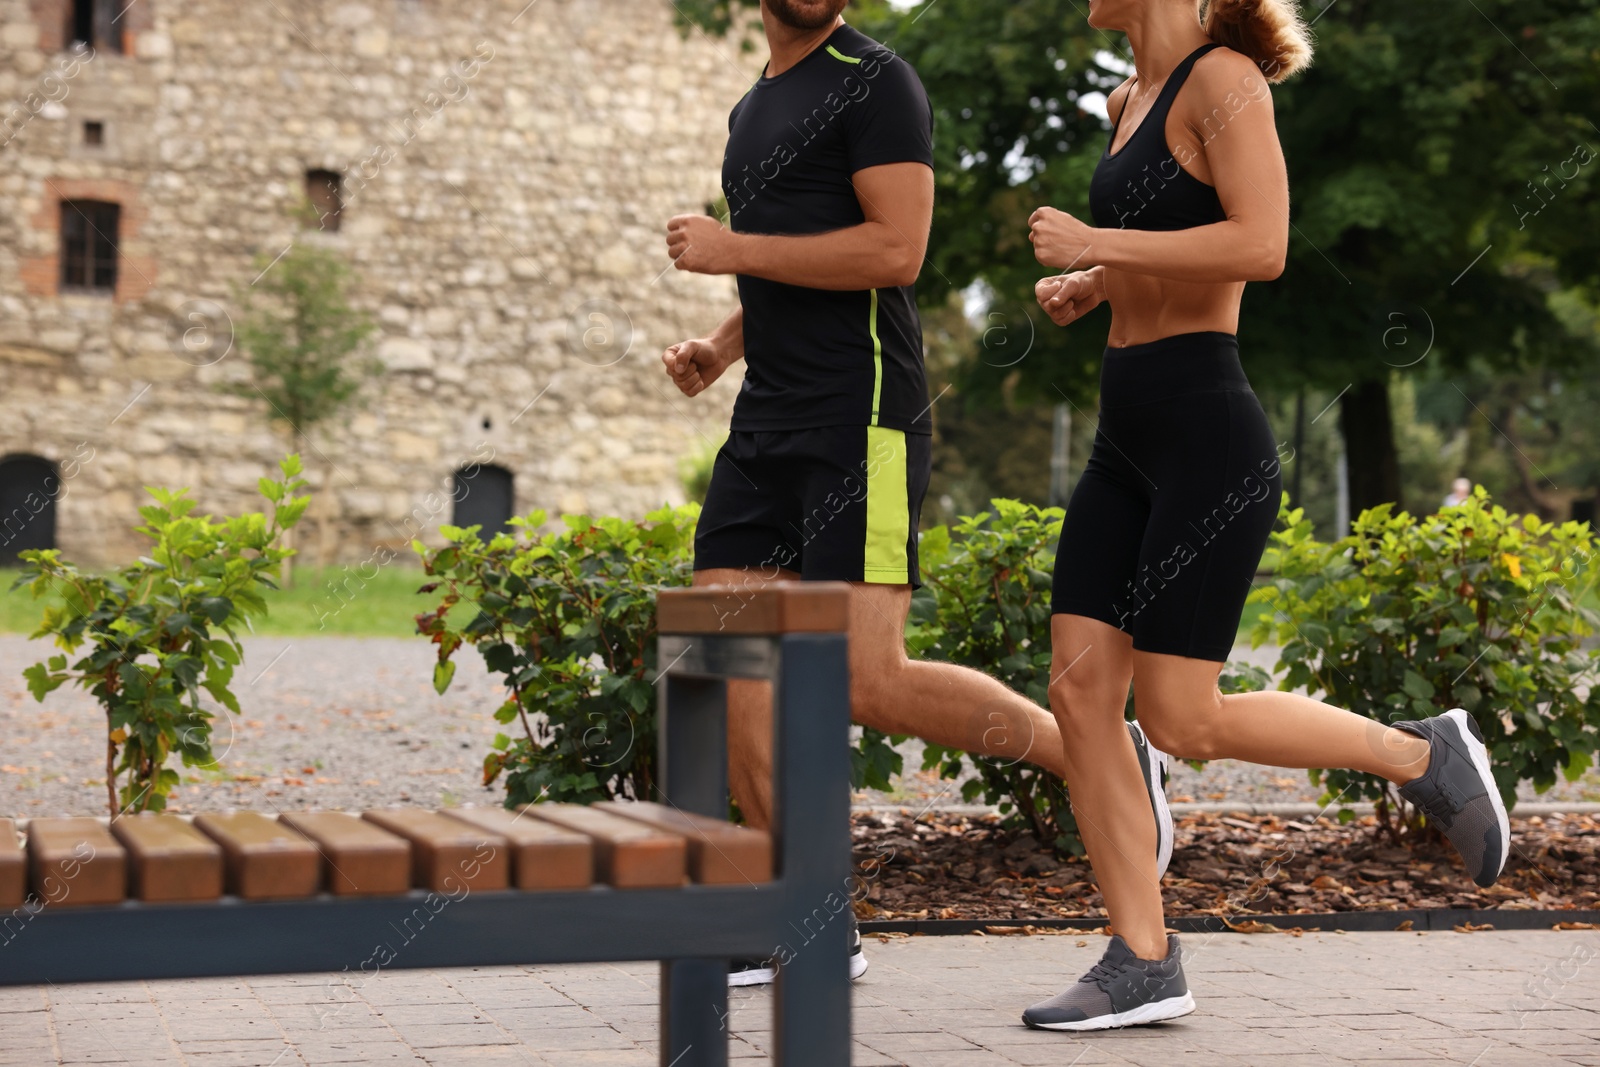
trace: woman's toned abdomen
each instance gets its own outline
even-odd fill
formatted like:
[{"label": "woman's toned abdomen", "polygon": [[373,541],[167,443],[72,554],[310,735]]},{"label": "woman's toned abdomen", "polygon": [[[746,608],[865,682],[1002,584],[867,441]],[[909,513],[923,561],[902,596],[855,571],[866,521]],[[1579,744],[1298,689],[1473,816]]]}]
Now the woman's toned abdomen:
[{"label": "woman's toned abdomen", "polygon": [[1107,269],[1105,276],[1106,293],[1113,312],[1108,346],[1119,347],[1144,343],[1179,334],[1206,331],[1237,333],[1239,302],[1244,288],[1244,282],[1216,283],[1181,282]]}]

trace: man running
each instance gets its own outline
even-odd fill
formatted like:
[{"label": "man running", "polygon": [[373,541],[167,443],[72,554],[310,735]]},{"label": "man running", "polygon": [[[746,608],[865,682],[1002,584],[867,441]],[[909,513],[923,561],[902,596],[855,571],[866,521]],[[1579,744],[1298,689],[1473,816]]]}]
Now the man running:
[{"label": "man running", "polygon": [[[738,610],[740,591],[778,580],[842,580],[854,583],[849,634],[852,714],[863,725],[963,750],[1032,762],[1059,776],[1066,768],[1059,731],[1051,714],[984,674],[951,664],[907,660],[903,636],[913,588],[919,584],[916,529],[931,469],[931,415],[913,286],[926,251],[934,198],[931,107],[911,65],[842,21],[846,0],[762,0],[761,11],[771,57],[762,76],[733,109],[721,179],[731,215],[728,228],[709,216],[679,215],[667,224],[668,251],[679,271],[738,275],[740,306],[708,336],[678,343],[662,353],[666,371],[685,396],[696,397],[741,358],[747,365],[727,440],[716,459],[695,542],[695,583],[730,585],[729,611]],[[733,681],[728,686],[730,787],[750,825],[766,828],[771,818],[771,697],[765,682]],[[770,962],[737,963],[731,981],[742,986],[773,980]],[[1161,824],[1160,753],[1147,751],[1152,803]],[[852,978],[866,969],[857,939],[851,962]]]}]

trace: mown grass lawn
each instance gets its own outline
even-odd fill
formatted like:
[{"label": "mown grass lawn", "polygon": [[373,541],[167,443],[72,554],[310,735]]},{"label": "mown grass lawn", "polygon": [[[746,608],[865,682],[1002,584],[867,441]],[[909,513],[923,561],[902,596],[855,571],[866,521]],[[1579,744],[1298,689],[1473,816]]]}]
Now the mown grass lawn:
[{"label": "mown grass lawn", "polygon": [[[323,634],[358,636],[413,636],[415,615],[436,605],[434,599],[415,592],[427,579],[418,568],[384,567],[370,581],[362,581],[350,567],[297,571],[293,587],[269,593],[269,616],[256,622],[256,632],[271,635],[300,636]],[[10,589],[19,572],[14,569],[0,569],[0,633],[33,633],[44,604],[33,600],[27,589]],[[1263,604],[1247,604],[1237,639],[1248,644],[1251,628],[1268,611]],[[1600,608],[1600,598],[1592,586],[1581,596],[1585,606]]]},{"label": "mown grass lawn", "polygon": [[[297,569],[292,587],[268,592],[269,614],[254,623],[256,633],[287,636],[332,635],[405,637],[414,634],[414,616],[437,605],[435,598],[416,593],[427,579],[418,568],[392,565],[380,569],[371,580],[361,580],[353,568]],[[11,589],[19,572],[15,569],[0,569],[0,632],[33,633],[47,601],[34,599],[27,588]]]}]

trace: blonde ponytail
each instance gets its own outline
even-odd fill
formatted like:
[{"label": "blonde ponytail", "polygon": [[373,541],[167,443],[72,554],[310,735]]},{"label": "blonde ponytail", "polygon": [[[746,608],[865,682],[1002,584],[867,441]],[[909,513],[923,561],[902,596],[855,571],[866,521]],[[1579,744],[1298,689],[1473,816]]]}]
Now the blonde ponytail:
[{"label": "blonde ponytail", "polygon": [[1281,83],[1311,64],[1312,48],[1307,27],[1300,17],[1294,0],[1207,0],[1201,16],[1204,30],[1211,39],[1248,57],[1256,63],[1269,83]]}]

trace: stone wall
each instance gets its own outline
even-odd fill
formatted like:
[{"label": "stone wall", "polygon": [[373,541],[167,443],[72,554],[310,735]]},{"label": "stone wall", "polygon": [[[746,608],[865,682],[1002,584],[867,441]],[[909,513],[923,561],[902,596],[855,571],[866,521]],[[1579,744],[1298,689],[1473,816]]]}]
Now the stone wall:
[{"label": "stone wall", "polygon": [[[297,241],[338,250],[356,274],[355,301],[380,324],[372,347],[386,368],[358,408],[314,436],[308,459],[335,558],[354,561],[451,520],[448,491],[454,469],[490,459],[515,473],[517,509],[632,514],[682,499],[678,460],[721,438],[737,381],[690,402],[670,390],[657,361],[662,346],[709,330],[737,299],[731,282],[667,270],[662,229],[671,213],[702,210],[715,197],[728,111],[760,69],[755,55],[674,27],[670,0],[371,0],[367,2],[138,0],[121,29],[123,48],[76,59],[61,49],[67,0],[0,0],[0,454],[36,453],[62,466],[57,541],[70,557],[99,565],[129,556],[141,543],[129,531],[145,485],[189,486],[204,509],[223,514],[257,506],[255,483],[289,447],[290,435],[261,401],[224,394],[219,385],[246,380],[248,367],[230,337],[239,298],[266,263]],[[80,196],[121,205],[119,280],[114,295],[58,293],[59,201]],[[295,216],[309,168],[340,172],[347,202],[338,233],[308,229]],[[102,144],[85,144],[84,122],[102,123]]]}]

